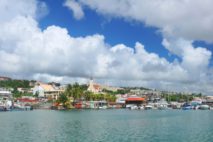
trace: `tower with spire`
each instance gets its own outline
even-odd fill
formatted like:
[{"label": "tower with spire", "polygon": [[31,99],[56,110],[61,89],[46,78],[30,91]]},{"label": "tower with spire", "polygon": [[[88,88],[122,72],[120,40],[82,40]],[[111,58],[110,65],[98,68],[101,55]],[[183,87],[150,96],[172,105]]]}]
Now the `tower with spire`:
[{"label": "tower with spire", "polygon": [[89,83],[87,91],[94,92],[92,93],[96,93],[100,92],[101,89],[99,88],[101,88],[100,85],[94,83],[93,79],[91,76]]}]

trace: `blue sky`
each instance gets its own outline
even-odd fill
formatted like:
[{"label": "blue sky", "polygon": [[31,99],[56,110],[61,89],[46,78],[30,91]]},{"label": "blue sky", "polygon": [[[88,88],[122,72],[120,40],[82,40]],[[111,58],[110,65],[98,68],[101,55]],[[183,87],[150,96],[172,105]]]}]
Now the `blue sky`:
[{"label": "blue sky", "polygon": [[[70,34],[75,37],[91,35],[96,34],[100,34],[105,36],[105,40],[108,44],[113,45],[117,44],[122,43],[130,47],[134,47],[134,46],[137,41],[144,44],[147,51],[152,52],[158,53],[159,56],[167,58],[169,61],[173,61],[177,56],[171,54],[163,47],[161,43],[162,41],[162,37],[157,28],[145,26],[144,24],[136,21],[128,21],[121,18],[113,18],[105,17],[88,8],[84,8],[85,16],[82,20],[76,20],[72,15],[72,13],[67,7],[63,6],[64,0],[54,0],[54,2],[51,0],[43,0],[47,4],[49,12],[46,16],[39,21],[40,26],[43,30],[50,25],[55,25],[63,27],[68,29],[69,33]],[[198,45],[203,45],[199,43]]]},{"label": "blue sky", "polygon": [[[163,38],[158,28],[149,26],[147,26],[143,23],[137,21],[131,20],[126,20],[122,18],[105,17],[102,15],[97,13],[93,10],[86,8],[84,10],[85,16],[82,20],[77,20],[72,16],[72,12],[66,7],[63,5],[66,0],[40,0],[47,4],[48,10],[48,14],[44,18],[40,19],[39,24],[42,29],[44,29],[50,25],[55,25],[63,27],[67,29],[71,35],[75,37],[91,35],[96,34],[100,34],[105,36],[105,40],[108,44],[113,45],[117,44],[122,43],[130,47],[134,47],[136,41],[143,43],[147,51],[157,53],[161,57],[165,57],[168,61],[172,61],[176,59],[182,60],[178,56],[169,53],[169,51],[163,47],[161,43]],[[206,47],[208,50],[213,51],[213,43],[208,43],[201,41],[194,41],[194,46],[199,47],[197,46]],[[213,57],[210,62],[210,66],[213,66]]]}]

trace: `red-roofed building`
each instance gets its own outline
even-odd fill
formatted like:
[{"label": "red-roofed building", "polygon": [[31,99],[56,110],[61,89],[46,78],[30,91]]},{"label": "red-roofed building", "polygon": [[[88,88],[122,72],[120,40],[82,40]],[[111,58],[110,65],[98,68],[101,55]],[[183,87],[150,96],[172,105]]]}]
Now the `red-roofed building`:
[{"label": "red-roofed building", "polygon": [[142,101],[142,102],[146,100],[143,98],[141,98],[137,97],[139,98],[133,97],[135,98],[128,98],[125,100],[130,102],[133,101]]},{"label": "red-roofed building", "polygon": [[128,98],[127,98],[125,102],[127,104],[125,105],[130,104],[140,105],[145,102],[145,98],[139,97],[130,97]]},{"label": "red-roofed building", "polygon": [[36,99],[32,97],[21,97],[23,98],[18,98],[16,101],[23,104],[31,104],[29,105],[37,104],[39,102],[38,99]]}]

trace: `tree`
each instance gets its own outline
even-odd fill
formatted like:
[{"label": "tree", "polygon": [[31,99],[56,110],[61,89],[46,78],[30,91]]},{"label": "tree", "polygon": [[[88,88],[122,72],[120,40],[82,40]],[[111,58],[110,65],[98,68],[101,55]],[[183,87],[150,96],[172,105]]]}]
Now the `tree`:
[{"label": "tree", "polygon": [[105,100],[108,102],[115,102],[116,100],[116,96],[114,95],[106,94],[105,96]]},{"label": "tree", "polygon": [[67,95],[63,93],[63,94],[60,95],[57,101],[58,103],[62,103],[62,104],[64,108],[68,108],[67,103],[69,100]]},{"label": "tree", "polygon": [[29,84],[31,83],[27,80],[6,80],[4,81],[0,81],[0,86],[6,88],[20,88],[18,87],[23,88],[30,88]]},{"label": "tree", "polygon": [[73,85],[69,84],[66,89],[65,92],[66,95],[70,97],[73,97],[75,101],[77,99],[81,99],[81,98],[83,94],[83,90],[81,86],[77,83],[76,83]]},{"label": "tree", "polygon": [[92,100],[92,97],[93,93],[89,91],[85,91],[83,94],[85,100],[88,101]]}]

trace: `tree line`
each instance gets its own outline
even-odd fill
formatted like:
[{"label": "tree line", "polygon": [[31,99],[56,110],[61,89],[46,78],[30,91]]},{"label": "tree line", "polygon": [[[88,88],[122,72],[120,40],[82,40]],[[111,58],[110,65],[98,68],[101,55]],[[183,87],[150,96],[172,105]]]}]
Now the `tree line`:
[{"label": "tree line", "polygon": [[171,102],[172,101],[183,102],[187,102],[192,101],[194,97],[201,97],[202,95],[202,93],[198,93],[186,94],[182,93],[172,94],[166,93],[162,93],[161,97],[166,99],[166,101]]},{"label": "tree line", "polygon": [[72,85],[71,84],[67,85],[65,92],[60,95],[57,101],[59,103],[63,103],[61,104],[65,105],[72,100],[70,99],[72,98],[74,102],[81,101],[102,101],[104,100],[108,102],[114,102],[116,101],[116,97],[115,94],[111,93],[111,95],[108,91],[108,93],[97,93],[97,94],[87,91],[87,86],[85,85],[80,85],[77,83],[76,83]]}]

